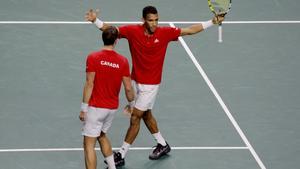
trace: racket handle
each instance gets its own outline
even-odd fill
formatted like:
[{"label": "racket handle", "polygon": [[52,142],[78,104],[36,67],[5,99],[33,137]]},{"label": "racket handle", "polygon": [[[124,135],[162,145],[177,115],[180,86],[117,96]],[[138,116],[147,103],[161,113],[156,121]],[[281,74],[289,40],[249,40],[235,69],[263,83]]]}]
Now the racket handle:
[{"label": "racket handle", "polygon": [[221,43],[223,42],[222,35],[222,24],[219,24],[218,29],[218,42]]}]

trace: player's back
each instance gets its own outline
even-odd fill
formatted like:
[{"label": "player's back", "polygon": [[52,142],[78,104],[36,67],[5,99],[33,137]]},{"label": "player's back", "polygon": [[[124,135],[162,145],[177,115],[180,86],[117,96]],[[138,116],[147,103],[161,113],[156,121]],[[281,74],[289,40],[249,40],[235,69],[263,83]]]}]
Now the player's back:
[{"label": "player's back", "polygon": [[91,53],[88,57],[87,64],[87,71],[92,70],[90,71],[95,72],[94,86],[91,98],[89,104],[91,106],[97,107],[114,109],[118,107],[119,103],[119,94],[121,86],[123,76],[129,76],[129,69],[128,60],[123,56],[119,54],[112,50],[102,50],[100,51]]}]

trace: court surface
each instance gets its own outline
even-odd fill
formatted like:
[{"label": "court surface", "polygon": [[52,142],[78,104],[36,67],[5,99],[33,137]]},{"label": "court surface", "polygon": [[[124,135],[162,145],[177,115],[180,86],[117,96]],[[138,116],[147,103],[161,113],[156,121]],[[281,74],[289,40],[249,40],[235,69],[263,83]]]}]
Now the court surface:
[{"label": "court surface", "polygon": [[[196,35],[183,37],[169,45],[164,66],[163,80],[154,110],[160,130],[173,149],[169,156],[157,161],[147,160],[155,141],[143,124],[139,134],[126,159],[125,169],[292,169],[299,168],[300,148],[299,122],[300,117],[299,66],[300,20],[298,12],[299,0],[271,0],[267,1],[255,0],[249,1],[241,0],[233,2],[232,10],[223,25],[224,41],[221,45],[217,41],[217,26]],[[102,45],[100,37],[101,33],[95,26],[84,21],[84,13],[90,8],[101,8],[101,19],[115,25],[140,22],[142,8],[148,4],[158,7],[161,26],[173,26],[184,27],[196,22],[205,21],[212,17],[207,5],[207,1],[191,0],[181,1],[167,0],[161,1],[119,0],[66,0],[62,1],[30,0],[24,1],[9,0],[0,2],[0,160],[0,169],[84,169],[82,146],[81,124],[78,119],[85,73],[85,58],[88,53],[99,49]],[[115,150],[121,145],[129,123],[128,118],[119,111],[108,134]],[[127,41],[121,39],[115,50],[130,58]],[[104,168],[103,157],[98,150],[98,168]],[[120,109],[125,105],[125,98],[122,91]]]}]

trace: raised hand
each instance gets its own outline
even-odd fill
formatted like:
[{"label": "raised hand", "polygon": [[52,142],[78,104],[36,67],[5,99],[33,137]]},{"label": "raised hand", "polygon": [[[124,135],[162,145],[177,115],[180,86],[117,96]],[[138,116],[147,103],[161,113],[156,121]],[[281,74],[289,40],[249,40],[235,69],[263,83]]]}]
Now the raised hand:
[{"label": "raised hand", "polygon": [[91,9],[85,14],[85,18],[87,21],[94,22],[95,22],[96,19],[99,12],[99,9],[96,9],[95,11],[92,9]]}]

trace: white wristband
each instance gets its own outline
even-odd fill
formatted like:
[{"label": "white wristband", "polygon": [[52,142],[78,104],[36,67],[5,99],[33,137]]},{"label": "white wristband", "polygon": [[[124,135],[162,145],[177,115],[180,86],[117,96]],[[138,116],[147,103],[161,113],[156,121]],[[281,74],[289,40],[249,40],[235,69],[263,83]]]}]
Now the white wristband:
[{"label": "white wristband", "polygon": [[104,23],[102,23],[104,22],[99,19],[97,17],[95,21],[94,22],[94,23],[100,30],[102,28]]},{"label": "white wristband", "polygon": [[86,103],[81,103],[81,111],[85,112],[85,114],[88,110],[88,104]]},{"label": "white wristband", "polygon": [[210,21],[202,22],[202,26],[204,30],[214,25],[212,21],[213,20],[208,20]]},{"label": "white wristband", "polygon": [[133,108],[135,104],[135,101],[132,101],[127,104],[131,107],[129,108]]}]

